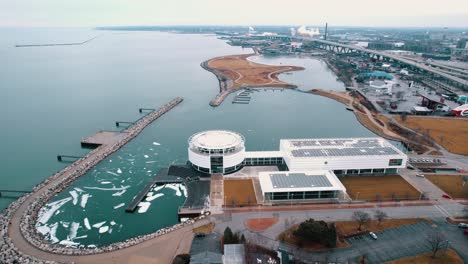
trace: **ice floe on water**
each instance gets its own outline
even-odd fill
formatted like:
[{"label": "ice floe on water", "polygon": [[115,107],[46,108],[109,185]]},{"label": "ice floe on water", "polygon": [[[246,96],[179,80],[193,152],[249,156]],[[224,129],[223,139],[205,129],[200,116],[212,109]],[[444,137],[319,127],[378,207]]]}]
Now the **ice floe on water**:
[{"label": "ice floe on water", "polygon": [[38,215],[38,222],[43,224],[47,223],[57,210],[72,199],[71,197],[68,197],[63,199],[47,204],[43,207],[41,209]]},{"label": "ice floe on water", "polygon": [[86,229],[91,230],[91,228],[90,223],[88,218],[85,218],[84,220],[84,224]]},{"label": "ice floe on water", "polygon": [[78,195],[77,191],[73,190],[69,192],[72,197],[73,201],[72,200],[73,205],[76,205],[78,201]]},{"label": "ice floe on water", "polygon": [[52,243],[54,244],[59,242],[59,240],[56,236],[56,232],[58,227],[58,223],[55,223],[50,226],[50,228],[49,237]]},{"label": "ice floe on water", "polygon": [[118,174],[110,171],[106,171],[106,173],[116,176],[120,176]]},{"label": "ice floe on water", "polygon": [[58,243],[61,245],[67,247],[72,247],[74,248],[78,246],[79,244],[79,243],[68,240],[63,240]]},{"label": "ice floe on water", "polygon": [[82,192],[86,192],[85,191],[77,187],[76,187],[73,189],[80,193]]},{"label": "ice floe on water", "polygon": [[138,204],[139,210],[138,208],[138,213],[145,213],[147,211],[151,204],[150,202],[141,202]]},{"label": "ice floe on water", "polygon": [[40,225],[42,226],[38,226],[36,229],[40,234],[45,235],[49,233],[50,231],[50,227],[49,227],[45,225]]},{"label": "ice floe on water", "polygon": [[103,233],[108,232],[109,228],[109,226],[103,226],[99,228],[99,233]]},{"label": "ice floe on water", "polygon": [[112,221],[110,222],[111,226],[115,225],[117,223],[114,221]]},{"label": "ice floe on water", "polygon": [[180,184],[166,184],[165,187],[171,189],[175,190],[176,191],[176,195],[178,196],[182,196],[182,193],[179,187],[180,187]]},{"label": "ice floe on water", "polygon": [[164,196],[164,194],[162,193],[158,193],[160,194],[156,194],[151,196],[147,196],[145,200],[145,201],[149,202],[152,201],[157,198]]},{"label": "ice floe on water", "polygon": [[185,185],[181,185],[178,187],[182,190],[184,197],[188,197],[187,194],[187,189]]},{"label": "ice floe on water", "polygon": [[80,224],[76,222],[72,222],[71,225],[69,233],[69,240],[74,240],[76,238],[78,229],[80,226]]},{"label": "ice floe on water", "polygon": [[93,187],[83,187],[86,189],[91,189],[107,191],[119,191],[128,189],[130,187],[129,185],[127,186],[116,187],[110,188]]},{"label": "ice floe on water", "polygon": [[75,237],[75,241],[77,239],[81,239],[86,238],[89,236],[87,235],[83,235],[81,236]]},{"label": "ice floe on water", "polygon": [[125,205],[124,203],[121,203],[117,205],[112,208],[117,209]]},{"label": "ice floe on water", "polygon": [[155,161],[146,161],[145,163],[149,164],[157,162]]},{"label": "ice floe on water", "polygon": [[113,182],[107,181],[103,181],[99,183],[103,184],[110,184]]},{"label": "ice floe on water", "polygon": [[149,156],[148,155],[144,155],[144,158],[149,158]]},{"label": "ice floe on water", "polygon": [[122,170],[119,168],[118,167],[117,172],[118,174],[122,174]]},{"label": "ice floe on water", "polygon": [[161,186],[157,186],[152,189],[154,192],[158,191],[164,188],[166,186],[164,185],[159,185]]},{"label": "ice floe on water", "polygon": [[162,145],[161,144],[157,142],[153,142],[152,144],[156,146]]},{"label": "ice floe on water", "polygon": [[91,226],[95,227],[93,228],[100,228],[102,226],[107,222],[105,221],[97,223]]},{"label": "ice floe on water", "polygon": [[86,205],[89,198],[90,196],[91,198],[91,195],[87,193],[85,194],[83,194],[81,198],[80,206],[83,208],[85,208]]},{"label": "ice floe on water", "polygon": [[112,196],[119,196],[123,195],[126,191],[127,190],[123,190],[112,194]]}]

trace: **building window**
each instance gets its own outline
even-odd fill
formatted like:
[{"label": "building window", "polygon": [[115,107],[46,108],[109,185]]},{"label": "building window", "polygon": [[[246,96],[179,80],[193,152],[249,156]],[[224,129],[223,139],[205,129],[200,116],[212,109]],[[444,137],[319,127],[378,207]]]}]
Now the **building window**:
[{"label": "building window", "polygon": [[361,169],[360,172],[360,174],[371,174],[372,173],[372,169]]},{"label": "building window", "polygon": [[290,199],[304,199],[304,192],[291,192],[290,195]]},{"label": "building window", "polygon": [[308,191],[306,192],[305,193],[305,199],[316,199],[320,196],[319,195],[317,191]]},{"label": "building window", "polygon": [[380,173],[384,173],[385,171],[385,169],[373,169],[373,173],[377,174]]},{"label": "building window", "polygon": [[402,159],[390,159],[389,162],[389,166],[398,166],[402,165]]},{"label": "building window", "polygon": [[347,174],[358,174],[359,172],[359,170],[355,170],[351,169],[352,170],[347,170]]},{"label": "building window", "polygon": [[320,198],[324,199],[327,198],[335,198],[335,191],[321,191],[320,196]]},{"label": "building window", "polygon": [[286,192],[275,192],[277,193],[273,193],[273,200],[287,200],[288,198],[288,193]]},{"label": "building window", "polygon": [[388,174],[396,174],[397,173],[397,169],[395,168],[388,168],[390,169],[386,169],[385,173]]},{"label": "building window", "polygon": [[344,174],[344,171],[342,170],[335,170],[333,171],[335,175],[340,175]]}]

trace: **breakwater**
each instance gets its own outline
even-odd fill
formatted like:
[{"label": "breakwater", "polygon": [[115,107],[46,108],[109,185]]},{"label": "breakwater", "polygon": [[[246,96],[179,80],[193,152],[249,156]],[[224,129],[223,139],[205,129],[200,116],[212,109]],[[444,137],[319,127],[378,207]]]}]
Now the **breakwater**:
[{"label": "breakwater", "polygon": [[177,97],[157,110],[150,113],[136,122],[131,126],[122,131],[126,135],[112,144],[100,146],[74,162],[69,166],[61,170],[34,187],[31,193],[24,196],[12,203],[5,210],[0,217],[0,233],[1,235],[0,246],[1,251],[0,256],[0,263],[10,263],[16,260],[22,263],[47,263],[28,256],[28,251],[33,251],[38,249],[56,254],[77,255],[93,254],[106,252],[130,246],[166,233],[170,230],[176,230],[185,224],[179,224],[171,228],[162,229],[152,234],[129,239],[123,242],[116,243],[100,248],[66,248],[62,246],[51,244],[43,239],[43,236],[37,232],[35,226],[40,209],[54,196],[70,186],[75,180],[83,175],[104,159],[119,149],[142,132],[144,128],[182,102],[183,98]]},{"label": "breakwater", "polygon": [[66,46],[81,45],[85,44],[95,39],[100,36],[96,36],[94,37],[89,39],[82,42],[66,43],[54,43],[36,44],[18,44],[14,46],[18,48],[33,47],[37,47],[56,46]]},{"label": "breakwater", "polygon": [[234,81],[219,71],[208,66],[209,60],[208,60],[206,61],[205,61],[200,64],[202,68],[212,73],[217,77],[219,84],[220,89],[219,92],[215,98],[210,101],[209,105],[213,107],[216,107],[220,105],[228,95],[232,92],[234,92],[234,89],[230,89],[234,86]]}]

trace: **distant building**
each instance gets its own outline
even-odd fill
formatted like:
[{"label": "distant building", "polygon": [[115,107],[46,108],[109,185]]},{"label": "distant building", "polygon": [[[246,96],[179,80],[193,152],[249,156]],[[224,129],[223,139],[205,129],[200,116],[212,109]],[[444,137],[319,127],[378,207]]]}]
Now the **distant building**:
[{"label": "distant building", "polygon": [[457,43],[456,48],[459,49],[468,49],[468,39],[466,38],[462,39],[460,39]]}]

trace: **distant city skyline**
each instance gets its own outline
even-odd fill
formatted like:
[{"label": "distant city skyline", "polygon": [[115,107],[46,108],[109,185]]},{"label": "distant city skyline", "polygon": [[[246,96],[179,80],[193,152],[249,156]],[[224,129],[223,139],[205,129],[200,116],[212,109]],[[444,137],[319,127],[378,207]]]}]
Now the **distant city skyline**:
[{"label": "distant city skyline", "polygon": [[0,1],[0,27],[39,26],[51,27],[64,26],[92,27],[103,26],[143,26],[174,25],[321,25],[326,22],[338,26],[399,27],[468,27],[468,1],[460,0],[428,1],[410,1],[398,0],[376,3],[376,1],[366,0],[345,1],[339,0],[301,0],[279,1],[258,0],[254,1],[242,0],[233,1],[199,0],[195,1],[179,0],[168,1],[156,0],[82,0],[78,1],[46,0],[39,1],[31,0],[23,0],[7,1]]}]

